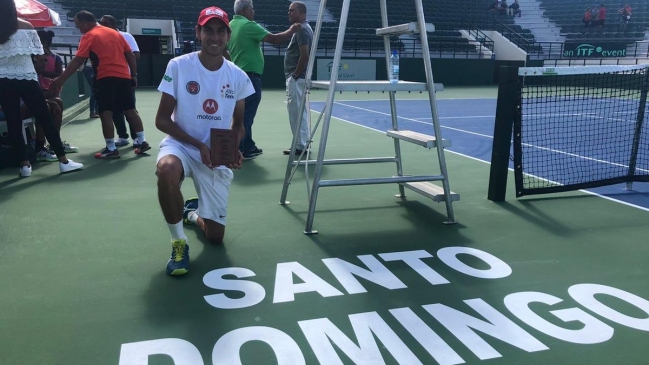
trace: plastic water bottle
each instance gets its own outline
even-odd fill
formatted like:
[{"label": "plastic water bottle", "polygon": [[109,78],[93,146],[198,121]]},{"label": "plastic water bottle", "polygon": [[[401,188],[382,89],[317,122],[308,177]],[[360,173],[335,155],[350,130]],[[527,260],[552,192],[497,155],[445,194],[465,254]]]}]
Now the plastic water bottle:
[{"label": "plastic water bottle", "polygon": [[390,83],[397,83],[399,79],[399,57],[398,52],[396,49],[392,51],[392,54],[390,58],[390,72],[389,79]]}]

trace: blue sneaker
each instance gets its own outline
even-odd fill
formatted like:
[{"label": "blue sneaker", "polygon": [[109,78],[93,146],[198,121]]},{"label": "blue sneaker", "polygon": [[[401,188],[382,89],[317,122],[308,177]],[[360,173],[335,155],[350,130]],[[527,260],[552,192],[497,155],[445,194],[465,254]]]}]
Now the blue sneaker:
[{"label": "blue sneaker", "polygon": [[173,240],[172,243],[172,251],[171,256],[167,264],[166,273],[172,276],[183,275],[187,273],[189,268],[189,247],[185,240]]},{"label": "blue sneaker", "polygon": [[195,220],[191,220],[189,219],[190,213],[196,212],[199,206],[198,198],[192,198],[188,200],[187,200],[184,205],[183,216],[183,222],[186,224],[195,224]]}]

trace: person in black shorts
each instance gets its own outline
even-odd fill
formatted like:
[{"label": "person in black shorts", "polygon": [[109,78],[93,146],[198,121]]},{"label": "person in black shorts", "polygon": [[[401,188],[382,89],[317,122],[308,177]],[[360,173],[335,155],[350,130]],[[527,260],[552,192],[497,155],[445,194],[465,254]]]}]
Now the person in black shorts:
[{"label": "person in black shorts", "polygon": [[115,159],[121,157],[116,147],[114,138],[115,132],[112,119],[113,111],[123,111],[136,136],[139,147],[135,149],[135,154],[142,154],[151,148],[144,138],[144,130],[142,121],[135,107],[135,100],[131,89],[137,86],[137,69],[136,60],[129,45],[121,35],[113,29],[99,25],[94,15],[87,11],[80,11],[74,18],[75,24],[83,34],[76,55],[69,63],[63,74],[52,82],[52,88],[60,88],[67,78],[71,76],[85,62],[86,58],[90,58],[96,77],[93,88],[98,106],[106,148],[95,154],[95,158],[102,159]]}]

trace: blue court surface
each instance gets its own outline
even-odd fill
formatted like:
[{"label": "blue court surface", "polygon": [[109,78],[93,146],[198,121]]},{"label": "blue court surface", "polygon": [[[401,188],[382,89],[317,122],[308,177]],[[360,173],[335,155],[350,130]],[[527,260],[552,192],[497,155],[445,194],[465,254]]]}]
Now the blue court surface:
[{"label": "blue court surface", "polygon": [[[497,100],[484,98],[465,99],[437,99],[437,107],[443,138],[452,141],[452,146],[446,149],[448,151],[489,163],[491,159],[491,155]],[[383,133],[391,128],[390,105],[386,100],[335,100],[331,117]],[[400,129],[410,130],[434,136],[429,101],[425,100],[397,100],[397,111]],[[584,191],[645,210],[649,210],[649,184],[635,182],[632,190],[627,190],[625,184],[619,184],[586,190]],[[311,110],[318,113],[323,112],[324,102],[311,102]],[[577,156],[573,158],[602,164],[601,160],[597,161],[589,156]],[[554,181],[561,181],[553,176],[544,176],[540,174],[536,176]],[[618,161],[603,161],[607,165],[615,166]],[[485,198],[488,184],[485,180]],[[557,152],[566,155],[564,151]],[[512,185],[507,189],[514,189]]]}]

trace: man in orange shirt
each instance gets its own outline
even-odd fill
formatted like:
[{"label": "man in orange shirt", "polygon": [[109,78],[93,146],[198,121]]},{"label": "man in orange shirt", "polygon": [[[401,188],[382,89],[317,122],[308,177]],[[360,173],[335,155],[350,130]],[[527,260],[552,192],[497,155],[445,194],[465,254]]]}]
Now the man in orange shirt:
[{"label": "man in orange shirt", "polygon": [[119,33],[110,28],[99,25],[94,15],[87,11],[81,11],[76,14],[74,19],[76,26],[83,34],[76,55],[69,63],[63,74],[52,82],[51,88],[59,88],[89,57],[96,75],[93,85],[100,115],[103,133],[106,143],[106,148],[94,155],[99,159],[115,159],[121,157],[115,145],[114,132],[112,118],[113,111],[123,110],[131,129],[136,132],[137,141],[140,146],[134,150],[136,154],[141,154],[150,149],[150,145],[145,141],[143,124],[135,106],[135,101],[131,89],[137,85],[136,60],[129,45]]}]

